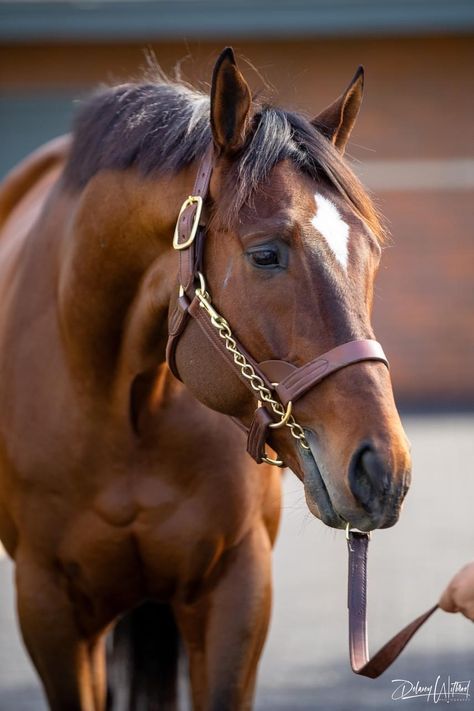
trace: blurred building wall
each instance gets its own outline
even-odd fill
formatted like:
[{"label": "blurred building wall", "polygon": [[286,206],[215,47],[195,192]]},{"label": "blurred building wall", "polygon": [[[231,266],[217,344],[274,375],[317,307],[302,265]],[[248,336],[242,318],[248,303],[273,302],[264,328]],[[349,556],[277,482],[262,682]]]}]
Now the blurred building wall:
[{"label": "blurred building wall", "polygon": [[[0,48],[0,131],[5,145],[0,166],[4,170],[46,138],[68,129],[74,103],[100,82],[115,82],[139,77],[145,62],[142,47],[151,47],[164,70],[169,72],[182,58],[182,72],[187,79],[208,82],[216,55],[228,42],[259,71],[272,86],[274,95],[283,106],[299,108],[313,116],[344,89],[359,63],[366,68],[366,92],[363,108],[348,151],[356,169],[374,193],[393,236],[385,251],[377,284],[374,319],[376,334],[390,358],[398,401],[419,406],[472,406],[474,402],[474,237],[472,223],[474,148],[472,140],[473,93],[472,89],[473,35],[456,33],[432,36],[359,36],[265,39],[232,38],[232,33],[213,40],[137,41],[89,42],[26,41],[4,42]],[[263,85],[256,72],[242,60],[241,66],[255,88]]]}]

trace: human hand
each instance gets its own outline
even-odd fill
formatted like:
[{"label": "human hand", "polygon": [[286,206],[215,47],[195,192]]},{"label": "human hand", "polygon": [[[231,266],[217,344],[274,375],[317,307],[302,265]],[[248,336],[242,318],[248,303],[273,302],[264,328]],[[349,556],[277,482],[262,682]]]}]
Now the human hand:
[{"label": "human hand", "polygon": [[447,612],[460,612],[474,622],[474,561],[462,568],[453,578],[443,593],[439,601],[439,606]]}]

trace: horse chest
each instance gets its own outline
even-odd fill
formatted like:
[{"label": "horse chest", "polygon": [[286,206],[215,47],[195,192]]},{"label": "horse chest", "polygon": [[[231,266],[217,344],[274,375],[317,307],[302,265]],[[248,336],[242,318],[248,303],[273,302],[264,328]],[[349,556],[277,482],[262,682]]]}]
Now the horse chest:
[{"label": "horse chest", "polygon": [[111,589],[116,589],[117,607],[127,606],[146,596],[162,599],[188,598],[190,589],[194,593],[218,563],[224,551],[242,537],[256,514],[248,504],[244,486],[240,486],[241,494],[229,504],[211,497],[206,485],[202,490],[180,489],[159,477],[142,475],[133,477],[122,476],[99,491],[91,505],[78,512],[66,527],[58,553],[62,568],[72,590],[80,591],[80,597],[99,600],[109,598]]},{"label": "horse chest", "polygon": [[185,521],[190,511],[167,517],[167,523],[155,523],[163,513],[155,510],[138,516],[132,525],[121,527],[111,526],[88,512],[82,521],[77,521],[64,536],[59,553],[60,568],[71,597],[81,614],[85,615],[85,624],[100,626],[107,623],[109,614],[118,614],[147,598],[151,598],[163,601],[187,600],[201,589],[210,573],[218,566],[225,548],[225,539],[203,526],[191,528]]}]

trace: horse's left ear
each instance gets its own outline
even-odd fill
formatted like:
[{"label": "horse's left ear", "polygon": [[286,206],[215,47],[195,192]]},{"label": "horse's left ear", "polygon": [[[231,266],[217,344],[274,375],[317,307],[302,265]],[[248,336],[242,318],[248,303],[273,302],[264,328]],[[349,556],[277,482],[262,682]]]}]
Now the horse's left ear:
[{"label": "horse's left ear", "polygon": [[344,93],[314,119],[311,123],[324,135],[343,153],[355,123],[362,101],[364,81],[364,70],[362,66],[359,66],[352,80]]},{"label": "horse's left ear", "polygon": [[221,153],[233,154],[243,146],[251,105],[251,94],[247,83],[236,65],[233,49],[229,47],[222,52],[217,61],[213,73],[211,91],[211,126],[214,140]]}]

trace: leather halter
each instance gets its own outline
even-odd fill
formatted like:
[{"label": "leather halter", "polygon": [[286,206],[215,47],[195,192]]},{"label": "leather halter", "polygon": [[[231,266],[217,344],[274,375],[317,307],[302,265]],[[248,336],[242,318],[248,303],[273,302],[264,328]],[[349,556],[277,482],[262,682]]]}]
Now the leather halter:
[{"label": "leather halter", "polygon": [[[175,376],[180,379],[175,358],[177,344],[190,318],[194,319],[218,353],[231,365],[239,378],[249,387],[249,378],[243,376],[242,370],[216,329],[217,318],[222,318],[205,298],[204,278],[200,272],[206,232],[202,214],[203,205],[208,193],[214,158],[214,146],[210,144],[200,163],[192,194],[184,202],[178,217],[173,244],[179,255],[179,294],[176,307],[169,320],[169,335],[166,353],[168,365]],[[234,336],[232,340],[238,352],[266,388],[275,393],[286,412],[280,423],[275,423],[268,409],[259,402],[251,425],[248,430],[247,451],[259,463],[266,461],[283,465],[268,459],[265,449],[269,429],[287,424],[291,413],[291,405],[329,375],[351,364],[366,361],[388,362],[380,344],[373,340],[358,340],[342,344],[300,367],[282,360],[268,360],[258,364]],[[348,523],[347,532],[349,567],[348,606],[349,614],[349,647],[351,666],[356,674],[376,678],[392,664],[415,633],[437,609],[437,604],[408,625],[385,645],[370,660],[368,653],[366,596],[368,543],[370,534],[350,528]],[[298,437],[303,445],[304,439],[303,429],[299,428],[303,436]],[[196,287],[199,278],[202,286]],[[255,395],[255,388],[250,388]]]},{"label": "leather halter", "polygon": [[[242,376],[242,369],[238,367],[232,354],[216,329],[211,317],[214,310],[203,308],[203,299],[198,298],[197,287],[201,264],[206,232],[202,217],[202,205],[207,196],[213,168],[214,148],[211,143],[201,161],[192,194],[183,204],[178,217],[173,244],[179,255],[179,276],[180,292],[175,310],[170,319],[167,352],[168,365],[175,376],[179,378],[175,357],[177,345],[190,317],[194,319],[217,351],[232,367],[242,381],[249,387],[249,378]],[[363,361],[377,361],[389,365],[380,344],[374,340],[357,340],[342,344],[300,367],[282,360],[268,360],[258,364],[233,335],[238,351],[243,354],[255,373],[286,410],[286,418],[290,418],[292,404],[332,373],[349,365]],[[274,421],[268,409],[259,403],[248,431],[247,450],[257,463],[269,460],[264,451],[270,428],[283,424],[283,418],[280,423]],[[303,447],[305,442],[302,429],[295,423],[302,434],[298,437]],[[255,396],[255,388],[250,388]]]}]

